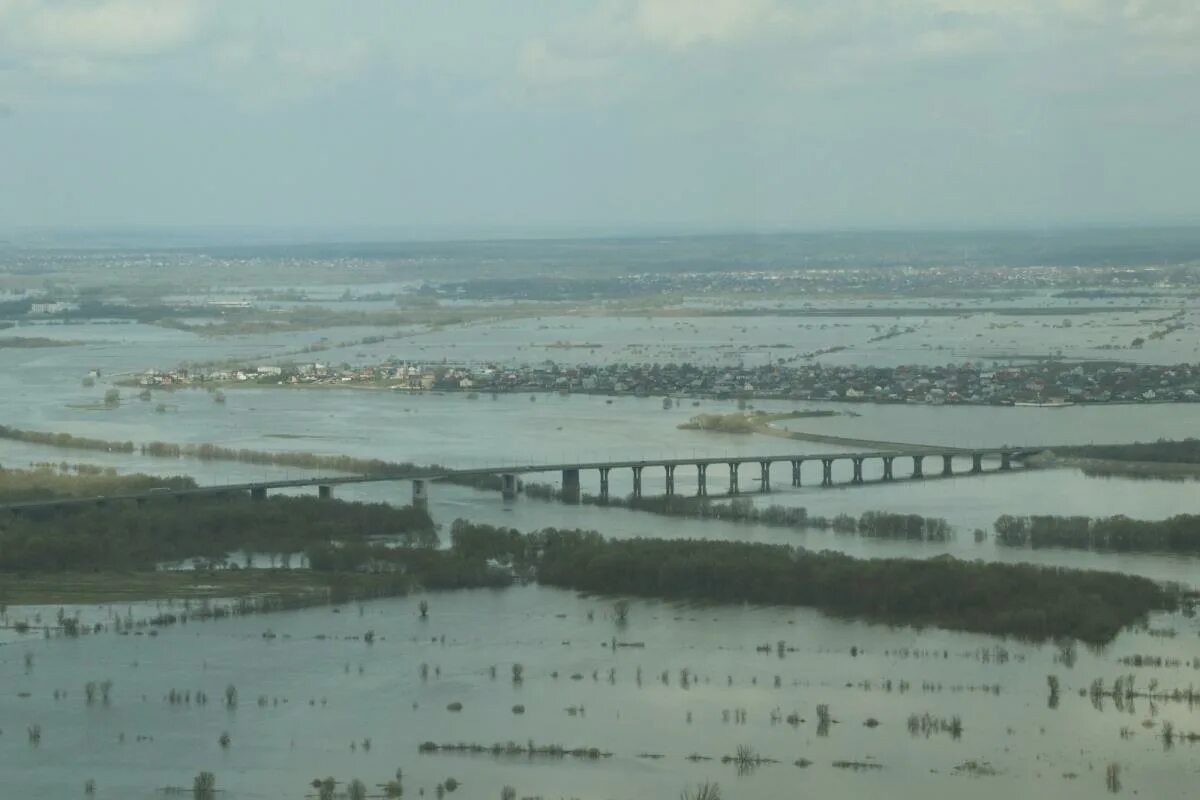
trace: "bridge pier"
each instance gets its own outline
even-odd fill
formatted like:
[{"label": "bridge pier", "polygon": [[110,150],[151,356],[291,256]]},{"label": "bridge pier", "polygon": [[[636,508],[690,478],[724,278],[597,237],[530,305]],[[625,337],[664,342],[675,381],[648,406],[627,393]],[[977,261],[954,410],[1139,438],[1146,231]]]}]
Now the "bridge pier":
[{"label": "bridge pier", "polygon": [[250,496],[252,500],[259,501],[265,500],[267,496],[267,491],[265,487],[255,487],[250,489]]},{"label": "bridge pier", "polygon": [[762,460],[760,464],[761,477],[760,482],[760,493],[767,493],[771,491],[770,480],[770,472],[771,462],[767,460]]},{"label": "bridge pier", "polygon": [[642,466],[632,466],[633,478],[633,496],[639,499],[642,495]]},{"label": "bridge pier", "polygon": [[576,468],[562,470],[562,499],[568,503],[578,503],[580,499],[580,471]]},{"label": "bridge pier", "polygon": [[424,509],[428,509],[428,482],[424,479],[413,479],[412,484],[412,500],[411,505],[415,508]]},{"label": "bridge pier", "polygon": [[602,467],[599,469],[600,479],[600,496],[602,503],[607,503],[609,496],[609,475],[611,467]]},{"label": "bridge pier", "polygon": [[893,469],[894,456],[883,456],[883,481],[890,481],[894,480]]},{"label": "bridge pier", "polygon": [[862,457],[852,457],[853,469],[852,483],[857,484],[863,483],[862,469],[864,458]]},{"label": "bridge pier", "polygon": [[801,466],[804,460],[800,459],[795,459],[791,461],[792,471],[792,487],[801,487]]},{"label": "bridge pier", "polygon": [[983,468],[982,465],[983,453],[972,453],[972,464],[971,473],[976,474],[981,473]]},{"label": "bridge pier", "polygon": [[912,478],[923,478],[923,465],[924,455],[912,455],[913,467]]},{"label": "bridge pier", "polygon": [[740,462],[731,462],[728,464],[729,470],[729,489],[728,493],[731,495],[735,495],[739,494],[738,479],[738,471],[740,466]]},{"label": "bridge pier", "polygon": [[675,484],[674,480],[675,466],[674,464],[664,464],[665,472],[665,495],[669,497],[673,496],[675,492]]},{"label": "bridge pier", "polygon": [[333,498],[333,486],[328,484],[322,484],[318,486],[318,495],[319,499],[326,500]]},{"label": "bridge pier", "polygon": [[1012,466],[1011,459],[1012,461],[1012,454],[1008,452],[1003,452],[1001,455],[1001,461],[1000,470],[1005,471],[1011,470]]},{"label": "bridge pier", "polygon": [[943,463],[942,476],[949,476],[953,475],[953,456],[949,454],[942,454]]},{"label": "bridge pier", "polygon": [[834,459],[828,458],[822,459],[823,474],[822,475],[822,487],[829,487],[833,486],[832,471],[833,463]]},{"label": "bridge pier", "polygon": [[516,499],[518,490],[517,477],[515,473],[501,473],[501,488],[502,498],[507,501]]},{"label": "bridge pier", "polygon": [[707,496],[706,474],[707,472],[708,464],[704,463],[697,463],[697,496],[702,497]]}]

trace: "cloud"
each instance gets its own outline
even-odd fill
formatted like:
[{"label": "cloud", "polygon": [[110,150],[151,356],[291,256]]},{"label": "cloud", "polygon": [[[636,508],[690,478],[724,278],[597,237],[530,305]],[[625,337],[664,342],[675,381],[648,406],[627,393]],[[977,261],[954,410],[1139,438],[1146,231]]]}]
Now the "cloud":
[{"label": "cloud", "polygon": [[1123,5],[1123,24],[1133,40],[1132,60],[1143,63],[1148,62],[1183,68],[1200,66],[1200,5],[1192,0],[1130,0]]},{"label": "cloud", "polygon": [[223,42],[211,51],[211,63],[215,71],[204,78],[207,84],[232,93],[245,106],[251,108],[271,108],[298,101],[329,90],[363,73],[374,60],[376,53],[368,43],[360,39],[327,43],[267,41],[243,37]]},{"label": "cloud", "polygon": [[20,51],[44,54],[58,53],[73,56],[126,57],[158,54],[186,44],[197,33],[202,17],[196,4],[191,0],[103,0],[99,2],[38,2],[14,0],[0,7],[0,26],[8,31],[6,39],[9,46]]},{"label": "cloud", "polygon": [[633,30],[646,42],[676,50],[682,50],[702,44],[716,45],[745,40],[769,31],[773,26],[788,22],[792,15],[770,0],[708,0],[698,3],[691,0],[639,0],[628,11]]},{"label": "cloud", "polygon": [[912,43],[911,51],[915,54],[936,58],[961,58],[999,50],[1003,45],[1003,39],[994,32],[984,28],[933,29],[925,31],[916,36]]},{"label": "cloud", "polygon": [[[837,89],[906,80],[934,81],[933,65],[989,59],[996,75],[1032,86],[1076,86],[1167,70],[1177,72],[1200,66],[1200,3],[1195,0],[812,0],[803,4],[786,4],[778,0],[611,0],[592,6],[556,29],[542,32],[518,51],[516,76],[531,85],[556,86],[558,97],[576,89],[610,96],[617,91],[653,90],[711,79],[715,75],[739,74],[749,89],[781,92]],[[1038,65],[1061,73],[1061,80],[1040,82],[1034,74]]]},{"label": "cloud", "polygon": [[153,72],[151,64],[185,48],[195,41],[204,24],[204,15],[194,0],[96,0],[90,3],[79,0],[0,0],[0,52],[4,53],[8,73],[6,87],[11,99],[20,98],[21,104],[54,102],[60,91],[85,90],[137,79]]},{"label": "cloud", "polygon": [[[107,84],[160,81],[203,87],[247,106],[276,106],[312,96],[362,73],[374,55],[366,40],[346,34],[357,26],[379,40],[381,32],[357,19],[354,25],[337,27],[322,7],[290,0],[272,10],[268,3],[255,7],[237,0],[0,0],[0,50],[13,62],[10,81],[26,100],[52,103],[61,92],[94,91]],[[277,14],[291,12],[285,19]]]}]

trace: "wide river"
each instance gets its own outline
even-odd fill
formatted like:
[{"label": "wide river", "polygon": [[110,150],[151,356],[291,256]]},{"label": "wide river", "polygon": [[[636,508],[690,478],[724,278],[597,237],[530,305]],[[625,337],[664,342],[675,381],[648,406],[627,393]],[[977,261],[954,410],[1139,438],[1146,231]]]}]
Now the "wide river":
[{"label": "wide river", "polygon": [[[608,601],[537,587],[432,596],[430,619],[419,620],[414,598],[179,626],[151,636],[101,634],[73,640],[42,638],[34,615],[50,621],[58,609],[9,608],[8,619],[33,621],[33,633],[0,630],[0,769],[8,795],[37,798],[77,797],[91,777],[101,798],[150,798],[208,768],[228,798],[304,797],[311,779],[327,775],[379,784],[403,768],[406,797],[455,777],[460,798],[497,798],[505,784],[527,797],[674,798],[688,783],[719,780],[727,798],[758,800],[798,795],[931,797],[1096,796],[1104,792],[1106,765],[1119,763],[1122,791],[1162,797],[1187,796],[1196,780],[1192,744],[1161,740],[1165,720],[1181,732],[1200,731],[1187,704],[1166,701],[1119,711],[1079,695],[1094,680],[1136,671],[1138,687],[1188,688],[1199,652],[1195,619],[1154,619],[1155,632],[1129,631],[1101,653],[1081,651],[1073,668],[1057,661],[1058,649],[931,630],[917,631],[835,620],[805,609],[682,607],[638,600],[625,627],[615,625]],[[366,390],[230,390],[222,405],[200,390],[157,394],[147,403],[127,392],[118,408],[101,408],[107,378],[155,366],[297,349],[325,337],[341,342],[378,333],[371,329],[215,339],[143,325],[87,325],[16,331],[89,342],[64,348],[0,351],[0,422],[16,427],[130,441],[212,442],[231,447],[344,454],[460,467],[569,461],[834,452],[839,448],[767,436],[722,436],[677,428],[696,413],[729,412],[735,404],[705,400],[664,409],[660,397],[404,395]],[[771,474],[775,491],[754,501],[804,506],[815,516],[886,509],[947,518],[958,534],[947,544],[869,541],[855,536],[657,517],[637,512],[518,499],[446,485],[432,487],[431,512],[443,526],[459,516],[528,530],[546,526],[594,528],[610,536],[687,536],[790,543],[867,557],[940,555],[1110,569],[1196,585],[1196,558],[1006,549],[971,535],[1005,513],[1120,514],[1147,519],[1200,511],[1195,483],[1094,478],[1063,468],[821,490],[817,464],[808,464],[802,489],[791,489],[785,464]],[[761,409],[827,408],[841,415],[783,423],[795,431],[952,446],[1036,445],[1180,438],[1200,431],[1200,405],[1035,409],[763,403]],[[56,449],[2,441],[0,465],[69,461],[163,474],[192,474],[205,484],[302,475],[300,470]],[[611,751],[601,759],[418,753],[418,743],[529,741]],[[523,321],[513,336],[622,342],[642,337],[590,320],[565,332]],[[487,351],[476,327],[437,331],[437,354]],[[340,487],[339,497],[407,503],[410,488],[402,483]],[[907,718],[928,713],[938,719],[961,718],[963,733],[909,734]],[[719,760],[742,745],[779,761],[743,773]],[[1178,666],[1132,669],[1116,659],[1138,653],[1178,658]],[[370,351],[418,359],[418,332]],[[111,705],[84,703],[84,683],[113,680]],[[207,692],[209,705],[166,703],[170,689]],[[1058,708],[1047,708],[1048,674],[1063,683]],[[827,704],[836,723],[818,732],[816,705]],[[695,491],[695,471],[679,468],[677,490]],[[645,492],[662,491],[662,472],[646,470]],[[613,493],[630,491],[629,472],[613,472]],[[80,609],[87,619],[105,619],[122,609]],[[741,486],[756,488],[757,466],[746,465]],[[228,684],[239,690],[236,710],[223,707]],[[709,472],[710,491],[723,486],[724,469]],[[526,680],[514,686],[510,667],[523,663]],[[90,389],[80,381],[93,368],[102,376]],[[597,491],[597,475],[584,473],[584,491]],[[813,328],[813,347],[836,330]],[[610,649],[611,637],[643,647]],[[850,770],[833,762],[878,764]],[[739,332],[722,319],[721,337]],[[795,650],[778,657],[779,640]]]}]

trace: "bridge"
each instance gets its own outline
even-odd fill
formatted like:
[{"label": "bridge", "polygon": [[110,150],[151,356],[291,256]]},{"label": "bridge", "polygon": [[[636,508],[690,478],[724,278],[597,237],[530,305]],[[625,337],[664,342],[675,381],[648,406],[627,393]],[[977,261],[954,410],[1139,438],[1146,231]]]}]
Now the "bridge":
[{"label": "bridge", "polygon": [[[676,470],[694,470],[697,497],[709,496],[709,468],[726,467],[728,478],[726,496],[742,495],[741,481],[743,467],[758,468],[758,485],[751,493],[769,493],[772,489],[772,466],[790,464],[790,486],[801,487],[804,463],[821,463],[819,485],[825,488],[848,484],[887,483],[899,480],[919,480],[931,475],[982,474],[986,472],[1005,472],[1046,448],[1014,447],[971,449],[914,447],[909,449],[817,454],[704,457],[517,465],[386,474],[331,476],[213,485],[177,489],[160,488],[114,495],[24,501],[0,506],[0,510],[15,513],[121,502],[143,503],[154,500],[244,493],[255,499],[265,499],[270,490],[317,487],[319,498],[331,499],[336,485],[409,481],[412,485],[412,504],[426,507],[430,482],[459,478],[500,477],[500,492],[507,501],[516,498],[519,490],[518,475],[537,473],[561,473],[561,498],[567,502],[580,502],[580,474],[586,471],[597,471],[599,478],[599,496],[602,502],[609,498],[611,470],[631,470],[633,496],[642,497],[644,470],[662,471],[666,496],[676,495]],[[848,462],[851,468],[850,481],[834,482],[834,466],[839,462]],[[868,481],[864,478],[864,464],[877,461],[883,466],[880,479]],[[966,470],[955,470],[955,461],[970,461]],[[897,470],[897,461],[910,467],[907,475]],[[925,469],[926,459],[935,463],[935,469],[928,474]],[[985,460],[997,465],[985,470]]]}]

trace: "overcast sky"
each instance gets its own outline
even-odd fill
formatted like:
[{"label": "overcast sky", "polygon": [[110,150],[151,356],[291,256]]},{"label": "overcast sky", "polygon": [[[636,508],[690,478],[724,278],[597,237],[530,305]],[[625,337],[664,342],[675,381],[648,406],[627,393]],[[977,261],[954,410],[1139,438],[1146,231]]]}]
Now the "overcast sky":
[{"label": "overcast sky", "polygon": [[696,229],[1200,222],[1200,3],[1195,0],[440,0],[0,0],[0,226],[317,226],[459,231],[683,228]]}]

